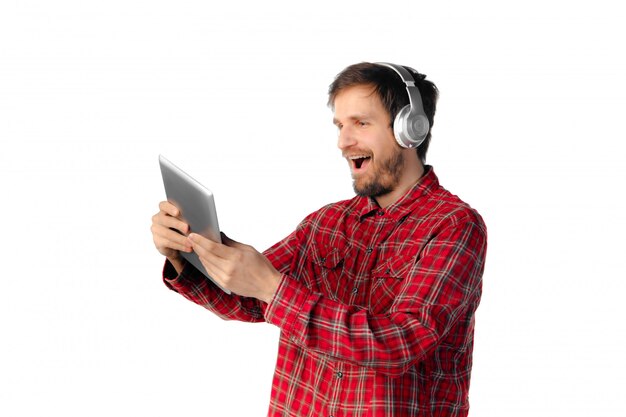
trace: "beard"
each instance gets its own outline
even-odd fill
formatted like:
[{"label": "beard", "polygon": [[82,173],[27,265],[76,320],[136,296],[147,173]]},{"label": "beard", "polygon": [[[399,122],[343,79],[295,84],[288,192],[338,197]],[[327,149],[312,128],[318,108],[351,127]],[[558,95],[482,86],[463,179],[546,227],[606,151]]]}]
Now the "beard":
[{"label": "beard", "polygon": [[371,160],[376,165],[372,165],[370,172],[356,178],[354,178],[353,189],[357,195],[367,197],[378,197],[390,193],[398,185],[404,166],[404,158],[401,150],[396,150],[389,158],[379,161]]}]

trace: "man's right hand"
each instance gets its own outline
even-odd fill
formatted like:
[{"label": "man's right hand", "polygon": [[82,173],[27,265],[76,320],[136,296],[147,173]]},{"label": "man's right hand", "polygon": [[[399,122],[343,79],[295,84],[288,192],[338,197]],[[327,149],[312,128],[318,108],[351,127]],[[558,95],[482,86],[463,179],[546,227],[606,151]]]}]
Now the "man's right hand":
[{"label": "man's right hand", "polygon": [[192,252],[192,249],[187,238],[189,231],[189,225],[182,221],[180,217],[180,210],[174,205],[168,201],[164,201],[159,204],[159,212],[152,217],[152,222],[151,231],[153,236],[153,240],[157,250],[169,260],[180,275],[184,266],[184,260],[180,254],[181,251],[186,252]]}]

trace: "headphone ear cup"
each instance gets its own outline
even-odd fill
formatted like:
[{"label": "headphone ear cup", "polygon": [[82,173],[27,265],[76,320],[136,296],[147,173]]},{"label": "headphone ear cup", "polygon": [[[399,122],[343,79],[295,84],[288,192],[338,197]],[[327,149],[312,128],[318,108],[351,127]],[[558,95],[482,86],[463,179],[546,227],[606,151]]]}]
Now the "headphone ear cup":
[{"label": "headphone ear cup", "polygon": [[411,141],[407,134],[405,129],[406,119],[410,111],[410,107],[411,106],[407,105],[400,110],[397,114],[395,118],[393,126],[394,134],[396,140],[399,145],[404,148],[410,148],[411,144]]},{"label": "headphone ear cup", "polygon": [[425,139],[429,130],[429,122],[426,116],[422,114],[414,114],[409,116],[411,118],[407,123],[408,129],[407,129],[409,136],[414,139],[412,140],[417,143],[413,146],[418,147]]},{"label": "headphone ear cup", "polygon": [[404,148],[416,148],[424,141],[429,129],[429,124],[428,120],[424,115],[418,114],[411,114],[411,109],[410,105],[407,105],[398,112],[394,121],[394,136],[399,145]]}]

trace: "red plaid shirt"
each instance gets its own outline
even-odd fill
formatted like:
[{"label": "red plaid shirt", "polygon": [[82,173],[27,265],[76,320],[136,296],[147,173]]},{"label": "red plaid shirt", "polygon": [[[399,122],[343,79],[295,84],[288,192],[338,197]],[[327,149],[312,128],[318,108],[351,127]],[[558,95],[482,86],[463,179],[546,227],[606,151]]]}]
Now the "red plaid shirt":
[{"label": "red plaid shirt", "polygon": [[282,330],[268,416],[466,416],[469,408],[468,395],[472,362],[474,315],[479,302],[486,247],[486,228],[478,213],[439,185],[433,169],[429,167],[426,175],[396,203],[382,210],[371,198],[359,197],[329,205],[308,216],[292,234],[266,251],[265,255],[284,276],[271,304],[266,304],[254,299],[225,294],[189,264],[179,277],[168,263],[163,274],[168,287],[226,319],[271,322]]}]

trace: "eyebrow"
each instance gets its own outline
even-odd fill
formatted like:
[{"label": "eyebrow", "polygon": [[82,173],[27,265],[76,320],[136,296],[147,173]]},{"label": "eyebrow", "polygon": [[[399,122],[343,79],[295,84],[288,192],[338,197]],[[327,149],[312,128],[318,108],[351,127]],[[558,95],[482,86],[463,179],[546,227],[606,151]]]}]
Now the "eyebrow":
[{"label": "eyebrow", "polygon": [[[348,120],[354,121],[358,120],[369,119],[370,117],[370,115],[364,113],[360,113],[348,117]],[[336,125],[340,122],[339,121],[337,118],[333,117],[333,124]]]}]

